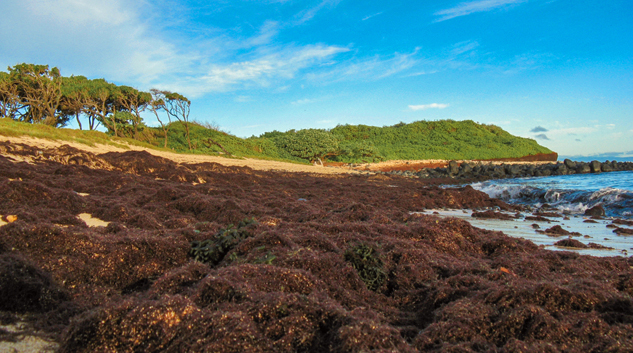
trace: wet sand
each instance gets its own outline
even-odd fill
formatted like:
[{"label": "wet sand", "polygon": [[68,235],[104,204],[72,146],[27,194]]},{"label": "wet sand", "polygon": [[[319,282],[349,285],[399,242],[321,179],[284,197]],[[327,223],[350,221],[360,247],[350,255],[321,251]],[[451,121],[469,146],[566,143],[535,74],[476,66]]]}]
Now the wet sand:
[{"label": "wet sand", "polygon": [[[548,218],[549,222],[527,220],[523,217],[511,220],[485,219],[472,217],[473,210],[429,210],[425,213],[432,213],[436,212],[442,217],[455,217],[466,221],[476,227],[493,231],[499,231],[510,236],[529,240],[538,245],[550,250],[573,251],[583,255],[602,256],[628,256],[628,252],[633,252],[633,236],[621,235],[614,233],[613,228],[606,227],[612,224],[613,219],[600,219],[594,220],[586,216],[571,216],[566,220],[562,218]],[[583,249],[557,246],[553,244],[569,236],[550,235],[540,232],[533,228],[534,223],[539,226],[538,230],[543,231],[555,225],[559,225],[569,232],[576,232],[581,234],[572,237],[583,243],[595,243],[614,249]],[[618,226],[629,229],[632,227],[620,225]],[[596,223],[586,223],[587,219]]]}]

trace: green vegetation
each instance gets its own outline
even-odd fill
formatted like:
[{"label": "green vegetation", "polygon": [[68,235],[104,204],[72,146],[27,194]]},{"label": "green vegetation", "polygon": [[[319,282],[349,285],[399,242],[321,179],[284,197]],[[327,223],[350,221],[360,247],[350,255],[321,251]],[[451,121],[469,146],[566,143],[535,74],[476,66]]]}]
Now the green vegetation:
[{"label": "green vegetation", "polygon": [[[531,139],[516,137],[496,126],[479,124],[472,121],[419,121],[408,124],[402,123],[391,126],[377,127],[362,125],[340,125],[330,130],[318,129],[291,130],[286,132],[275,131],[245,139],[230,135],[213,126],[193,121],[189,117],[191,101],[179,93],[152,89],[148,93],[126,86],[118,86],[103,79],[88,79],[82,76],[63,77],[57,68],[50,69],[47,65],[20,64],[9,68],[7,73],[0,71],[0,119],[0,135],[28,135],[42,138],[73,141],[92,145],[96,143],[115,144],[127,143],[155,148],[164,148],[180,152],[220,155],[234,158],[247,157],[280,160],[302,163],[321,163],[326,160],[348,163],[374,162],[387,160],[516,158],[536,154],[553,152]],[[140,116],[143,111],[152,112],[161,127],[147,127]],[[72,119],[76,119],[79,130],[60,129]],[[107,134],[95,131],[100,125],[107,129]]]},{"label": "green vegetation", "polygon": [[376,250],[370,246],[365,244],[361,244],[348,248],[344,254],[344,259],[358,272],[359,276],[370,290],[375,291],[383,284],[386,278],[386,275],[383,269],[383,262],[380,258]]},{"label": "green vegetation", "polygon": [[408,124],[402,123],[381,128],[363,125],[340,125],[329,131],[341,141],[341,145],[348,146],[347,153],[341,153],[333,159],[344,162],[351,162],[361,160],[373,161],[382,159],[386,160],[453,159],[478,159],[513,158],[544,153],[552,153],[552,151],[538,144],[535,140],[513,136],[499,127],[492,125],[478,124],[470,120],[464,121],[443,120],[439,121],[419,121]]},{"label": "green vegetation", "polygon": [[0,118],[0,135],[17,137],[22,136],[26,136],[51,140],[56,140],[80,143],[90,146],[94,146],[98,144],[110,145],[126,149],[128,144],[148,148],[158,148],[148,143],[128,138],[118,138],[102,132],[94,130],[85,130],[61,129],[42,124],[32,124],[16,121],[11,118]]},{"label": "green vegetation", "polygon": [[263,138],[267,138],[273,141],[276,146],[281,150],[285,151],[292,156],[311,161],[317,161],[322,162],[328,156],[338,154],[339,146],[339,140],[329,132],[325,130],[313,129],[306,129],[298,131],[292,130],[286,133],[273,132],[262,135]]},{"label": "green vegetation", "polygon": [[229,252],[244,240],[252,236],[247,227],[258,222],[253,218],[241,221],[235,229],[233,223],[227,227],[220,230],[213,238],[200,241],[192,241],[188,255],[197,261],[209,264],[213,266],[217,265],[225,256]]}]

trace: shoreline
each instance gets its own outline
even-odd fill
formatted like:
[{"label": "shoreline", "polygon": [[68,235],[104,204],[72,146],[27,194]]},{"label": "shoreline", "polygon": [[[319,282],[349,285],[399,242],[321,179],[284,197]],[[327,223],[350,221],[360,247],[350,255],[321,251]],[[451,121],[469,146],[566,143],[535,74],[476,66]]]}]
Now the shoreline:
[{"label": "shoreline", "polygon": [[[530,241],[474,226],[456,217],[443,218],[428,212],[435,209],[492,210],[513,214],[524,211],[467,186],[444,189],[436,184],[457,179],[418,179],[378,173],[332,174],[259,170],[210,162],[186,164],[140,151],[89,153],[69,146],[52,148],[0,144],[12,151],[0,153],[0,214],[5,224],[0,226],[0,289],[3,299],[0,310],[27,312],[39,330],[50,336],[62,352],[95,352],[113,347],[127,351],[257,351],[261,352],[398,350],[407,352],[459,350],[537,351],[546,346],[558,349],[573,346],[588,351],[603,351],[615,347],[633,348],[633,305],[633,259],[620,256],[598,258],[565,251],[549,251]],[[28,284],[29,295],[17,295]]]},{"label": "shoreline", "polygon": [[[633,162],[575,162],[568,160],[555,162],[547,161],[530,161],[540,156],[529,156],[521,158],[486,160],[395,160],[373,163],[344,164],[340,163],[325,163],[325,166],[308,165],[277,161],[254,159],[250,158],[236,159],[207,155],[185,154],[155,150],[131,145],[126,149],[108,145],[89,146],[84,144],[27,137],[0,136],[0,153],[11,156],[17,160],[31,162],[42,158],[44,154],[55,155],[55,150],[65,146],[96,155],[113,152],[122,153],[129,151],[142,151],[157,157],[165,158],[180,164],[218,163],[224,166],[248,167],[254,170],[265,171],[298,172],[328,175],[373,173],[387,175],[397,175],[427,179],[444,179],[448,183],[455,183],[449,179],[460,179],[464,181],[479,181],[498,178],[561,175],[577,173],[593,173],[597,170],[605,172],[624,170],[633,170]],[[29,146],[28,151],[22,151],[20,145]]]}]

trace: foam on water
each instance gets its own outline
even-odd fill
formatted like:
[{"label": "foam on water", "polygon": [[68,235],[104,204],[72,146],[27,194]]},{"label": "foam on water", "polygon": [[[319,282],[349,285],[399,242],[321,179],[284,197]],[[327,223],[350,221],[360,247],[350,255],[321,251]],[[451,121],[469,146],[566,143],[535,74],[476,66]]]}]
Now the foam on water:
[{"label": "foam on water", "polygon": [[633,171],[596,174],[589,174],[533,178],[524,178],[495,180],[471,184],[473,188],[484,192],[492,197],[501,199],[509,203],[529,205],[539,207],[546,203],[562,212],[573,214],[580,214],[589,208],[601,204],[605,209],[608,216],[627,218],[632,218],[633,202]]}]

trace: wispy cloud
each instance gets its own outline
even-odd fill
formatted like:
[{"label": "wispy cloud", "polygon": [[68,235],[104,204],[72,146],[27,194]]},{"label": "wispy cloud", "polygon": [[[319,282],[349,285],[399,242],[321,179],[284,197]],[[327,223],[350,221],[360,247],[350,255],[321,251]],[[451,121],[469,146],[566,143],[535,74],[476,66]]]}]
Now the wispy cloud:
[{"label": "wispy cloud", "polygon": [[438,17],[434,22],[440,22],[459,17],[468,15],[479,12],[483,12],[526,2],[529,0],[479,0],[475,1],[463,2],[454,7],[438,11],[434,15]]},{"label": "wispy cloud", "polygon": [[0,1],[0,13],[11,14],[0,21],[0,33],[7,34],[0,37],[0,65],[7,66],[26,61],[60,66],[63,75],[72,74],[106,78],[115,82],[133,85],[142,89],[154,87],[176,91],[195,98],[210,92],[227,91],[251,87],[267,87],[274,83],[287,86],[285,82],[312,65],[320,65],[340,53],[350,51],[346,47],[318,44],[307,45],[285,44],[275,39],[281,31],[311,19],[320,11],[336,6],[340,0],[326,0],[297,14],[294,19],[283,22],[269,20],[262,22],[252,35],[243,37],[233,31],[220,28],[208,29],[200,36],[175,36],[163,25],[164,13],[152,2],[128,0],[113,0],[105,2],[98,0],[25,0],[17,2]]},{"label": "wispy cloud", "polygon": [[317,101],[316,99],[312,99],[304,98],[306,99],[302,99],[291,102],[292,105],[303,105],[313,103]]},{"label": "wispy cloud", "polygon": [[243,103],[252,101],[252,98],[249,96],[241,95],[234,98],[235,103],[236,102]]},{"label": "wispy cloud", "polygon": [[444,109],[450,106],[448,105],[450,104],[432,103],[431,104],[419,105],[408,105],[409,109],[414,111],[432,109]]},{"label": "wispy cloud", "polygon": [[[176,79],[176,81],[165,85],[180,87],[179,91],[188,92],[195,97],[206,93],[256,87],[268,87],[274,83],[294,78],[298,72],[310,66],[315,65],[330,58],[335,55],[350,50],[342,47],[321,45],[309,45],[301,47],[288,46],[283,48],[277,48],[271,52],[261,56],[256,54],[253,59],[240,62],[221,64],[211,64],[207,66],[207,71],[198,75]],[[200,65],[197,70],[203,70],[206,66]]]},{"label": "wispy cloud", "polygon": [[361,59],[353,58],[334,63],[336,65],[325,66],[321,69],[306,75],[307,79],[313,82],[322,84],[350,80],[359,80],[372,81],[384,78],[398,74],[417,66],[420,62],[416,57],[418,49],[410,53],[396,53],[392,55],[384,56],[376,56]]},{"label": "wispy cloud", "polygon": [[185,54],[179,51],[176,46],[154,34],[143,17],[152,11],[151,7],[145,7],[146,3],[127,0],[114,0],[105,2],[97,0],[57,0],[53,1],[35,0],[25,0],[17,2],[5,1],[0,2],[0,13],[12,15],[3,17],[0,30],[4,35],[0,37],[0,52],[4,52],[2,61],[9,60],[11,65],[24,61],[24,58],[37,59],[37,63],[44,63],[56,66],[63,62],[62,74],[71,74],[64,69],[72,69],[74,74],[95,75],[107,75],[111,80],[148,82],[161,73],[170,70],[176,70],[198,58],[199,54],[192,50]]},{"label": "wispy cloud", "polygon": [[305,23],[309,21],[316,16],[318,12],[319,12],[325,8],[331,8],[336,6],[342,0],[323,0],[317,5],[306,10],[302,11],[295,16],[295,21],[292,22],[293,25],[300,25]]},{"label": "wispy cloud", "polygon": [[381,15],[384,12],[377,12],[379,13],[374,13],[376,14],[369,15],[363,18],[362,21],[365,21],[377,16]]}]

